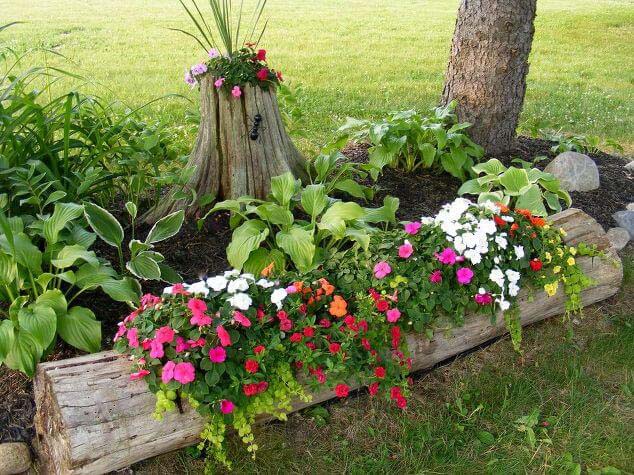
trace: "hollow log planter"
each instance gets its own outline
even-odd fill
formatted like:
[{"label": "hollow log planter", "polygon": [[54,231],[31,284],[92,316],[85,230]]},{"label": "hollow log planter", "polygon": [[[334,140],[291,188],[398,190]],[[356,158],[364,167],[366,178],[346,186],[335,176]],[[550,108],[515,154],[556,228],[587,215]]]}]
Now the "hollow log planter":
[{"label": "hollow log planter", "polygon": [[[274,86],[270,85],[267,90],[249,84],[245,85],[239,98],[233,97],[229,90],[215,88],[213,76],[206,74],[200,80],[200,123],[197,138],[186,167],[195,169],[186,186],[185,191],[194,191],[198,197],[208,194],[219,199],[237,198],[241,196],[250,196],[263,199],[269,192],[270,178],[291,171],[296,178],[305,178],[305,161],[286,132],[281,118]],[[189,217],[194,216],[200,209],[196,203],[190,206],[187,199],[177,198],[180,189],[171,192],[158,207],[145,216],[146,221],[153,222],[174,211],[184,209]],[[256,118],[259,114],[260,121],[256,125]]]},{"label": "hollow log planter", "polygon": [[[191,408],[186,406],[184,414],[168,413],[160,423],[152,418],[156,400],[143,381],[129,382],[130,364],[126,356],[109,351],[60,361],[39,364],[35,378],[36,426],[36,444],[44,474],[100,474],[128,466],[144,459],[196,443],[205,420]],[[571,209],[553,216],[553,224],[567,230],[566,242],[572,245],[581,242],[596,245],[607,252],[608,259],[579,257],[578,261],[584,272],[594,280],[594,285],[582,292],[582,299],[585,306],[608,298],[618,291],[623,275],[619,258],[611,247],[601,226],[591,217],[579,210]],[[413,371],[428,368],[444,360],[506,333],[503,319],[499,315],[494,325],[488,316],[473,315],[466,318],[464,326],[455,328],[450,335],[436,334],[431,341],[418,334],[407,334],[407,340],[413,362]],[[562,290],[550,298],[540,289],[530,294],[525,289],[518,296],[522,325],[527,325],[564,312],[566,297]],[[333,398],[333,391],[324,391],[313,395],[312,403],[294,405],[295,410]]]}]

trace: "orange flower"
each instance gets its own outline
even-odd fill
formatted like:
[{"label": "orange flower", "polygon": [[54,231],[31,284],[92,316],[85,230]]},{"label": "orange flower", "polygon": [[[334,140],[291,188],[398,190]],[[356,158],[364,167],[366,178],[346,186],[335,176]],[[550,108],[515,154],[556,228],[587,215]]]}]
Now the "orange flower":
[{"label": "orange flower", "polygon": [[519,225],[517,223],[513,223],[510,229],[510,235],[513,236],[514,236],[516,230],[519,229]]},{"label": "orange flower", "polygon": [[302,291],[302,290],[304,287],[304,282],[302,281],[297,281],[293,283],[294,286],[297,291],[298,292]]},{"label": "orange flower", "polygon": [[543,227],[546,223],[545,219],[540,217],[531,217],[530,220],[532,225],[539,228]]},{"label": "orange flower", "polygon": [[532,212],[531,214],[530,210],[524,209],[515,209],[515,212],[527,218],[527,219],[531,219],[532,217]]},{"label": "orange flower", "polygon": [[318,280],[322,288],[327,296],[331,295],[334,291],[334,286],[329,283],[325,278],[322,278]]},{"label": "orange flower", "polygon": [[340,295],[335,295],[332,302],[331,301],[330,306],[329,313],[336,317],[344,317],[347,313],[347,303]]},{"label": "orange flower", "polygon": [[496,204],[499,208],[501,213],[508,213],[509,211],[509,210],[508,206],[507,206],[501,202],[497,202]]},{"label": "orange flower", "polygon": [[275,265],[274,262],[272,262],[261,271],[261,275],[262,277],[266,277],[270,276],[273,270]]}]

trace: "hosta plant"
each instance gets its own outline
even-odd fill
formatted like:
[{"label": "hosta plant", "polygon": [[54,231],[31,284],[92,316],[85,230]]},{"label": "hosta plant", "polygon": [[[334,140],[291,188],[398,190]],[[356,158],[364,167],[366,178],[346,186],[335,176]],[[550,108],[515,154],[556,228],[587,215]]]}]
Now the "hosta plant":
[{"label": "hosta plant", "polygon": [[478,196],[478,202],[483,203],[487,201],[501,202],[508,206],[529,210],[539,216],[545,216],[549,214],[546,206],[553,212],[559,212],[562,208],[562,201],[568,208],[571,204],[570,195],[560,187],[559,181],[554,175],[542,171],[536,168],[528,168],[506,167],[498,159],[490,159],[489,161],[474,166],[473,171],[480,176],[464,183],[458,191],[459,195],[469,194]]},{"label": "hosta plant", "polygon": [[217,203],[208,214],[227,209],[232,213],[231,224],[234,229],[231,242],[227,248],[227,259],[233,267],[257,274],[269,266],[277,272],[287,268],[293,268],[301,272],[307,272],[316,268],[333,252],[351,246],[367,248],[370,234],[377,231],[373,224],[394,222],[399,199],[386,196],[383,206],[375,209],[365,208],[356,203],[337,200],[328,196],[326,184],[320,183],[304,186],[289,173],[271,179],[271,192],[268,200],[260,200],[247,197]]},{"label": "hosta plant", "polygon": [[432,170],[436,172],[446,172],[463,181],[472,174],[471,168],[483,155],[483,149],[469,138],[465,131],[471,124],[458,122],[454,113],[455,103],[453,102],[445,107],[436,107],[431,115],[425,116],[413,110],[392,113],[389,117],[376,122],[349,118],[347,122],[338,131],[353,140],[370,141],[369,157],[370,173],[376,178],[385,165],[411,172],[420,168]]}]

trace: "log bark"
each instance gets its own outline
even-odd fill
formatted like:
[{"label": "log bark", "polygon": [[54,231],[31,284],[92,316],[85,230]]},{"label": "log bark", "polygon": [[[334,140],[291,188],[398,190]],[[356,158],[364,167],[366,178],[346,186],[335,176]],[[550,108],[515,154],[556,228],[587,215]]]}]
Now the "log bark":
[{"label": "log bark", "polygon": [[[184,414],[169,413],[161,423],[152,419],[155,400],[143,381],[129,382],[130,363],[126,357],[111,351],[64,360],[40,364],[37,369],[34,386],[37,409],[35,423],[37,435],[35,443],[44,473],[51,474],[100,474],[128,466],[144,459],[196,443],[204,421],[195,411],[186,406]],[[578,210],[571,209],[553,216],[553,224],[567,230],[566,240],[570,245],[582,242],[596,245],[607,252],[608,259],[580,257],[578,261],[585,273],[594,279],[595,284],[582,293],[583,304],[588,305],[606,299],[618,291],[623,275],[618,255],[611,247],[601,226],[588,215]],[[431,341],[418,334],[406,335],[415,371],[424,369],[506,333],[501,315],[493,325],[489,316],[473,315],[465,319],[465,325],[454,329],[450,335],[437,333]],[[522,325],[527,325],[564,312],[566,298],[562,291],[549,298],[541,289],[530,293],[524,289],[518,296]],[[331,390],[314,394],[311,404],[298,403],[294,406],[295,410],[335,397]]]},{"label": "log bark", "polygon": [[[200,81],[200,124],[197,138],[187,165],[194,170],[184,189],[172,190],[159,205],[144,217],[147,222],[153,222],[174,211],[185,209],[188,217],[196,216],[199,211],[198,203],[190,204],[189,200],[177,197],[184,191],[188,194],[193,191],[199,197],[209,194],[218,199],[236,198],[247,195],[264,199],[270,190],[270,178],[290,171],[298,178],[306,178],[305,161],[286,132],[282,121],[274,88],[265,90],[257,86],[246,85],[240,98],[233,97],[228,91],[215,89],[212,75],[204,75]],[[252,137],[255,118],[259,114],[262,119],[257,129],[257,138]]]},{"label": "log bark", "polygon": [[443,105],[455,99],[458,104],[457,112],[460,121],[472,123],[468,132],[473,140],[483,146],[488,153],[494,155],[508,151],[513,144],[526,90],[526,78],[529,68],[528,60],[534,33],[534,21],[536,13],[536,0],[463,0],[459,8],[442,98]]}]

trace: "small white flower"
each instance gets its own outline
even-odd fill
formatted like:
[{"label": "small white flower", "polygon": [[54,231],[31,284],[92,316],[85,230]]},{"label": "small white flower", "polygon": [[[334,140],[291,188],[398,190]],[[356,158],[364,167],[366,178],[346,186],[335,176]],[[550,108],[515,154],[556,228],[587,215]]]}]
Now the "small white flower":
[{"label": "small white flower", "polygon": [[481,286],[478,291],[479,294],[483,295],[487,293],[485,288],[484,290],[483,286],[482,288]]},{"label": "small white flower", "polygon": [[200,294],[206,296],[208,295],[209,291],[209,290],[205,282],[206,281],[200,281],[193,284],[185,285],[186,290],[193,294]]},{"label": "small white flower", "polygon": [[275,285],[275,282],[267,280],[268,279],[260,278],[255,284],[263,288],[269,288]]},{"label": "small white flower", "polygon": [[502,218],[501,219],[505,221],[510,223],[514,222],[514,218],[510,216],[502,216]]},{"label": "small white flower", "polygon": [[505,280],[505,278],[504,274],[501,269],[496,267],[490,273],[489,280],[490,280],[496,284],[502,289],[503,289]]},{"label": "small white flower", "polygon": [[475,250],[471,249],[468,250],[464,252],[464,257],[469,260],[472,264],[476,265],[480,263],[482,261],[481,254]]},{"label": "small white flower", "polygon": [[224,272],[224,276],[227,278],[232,277],[237,277],[240,275],[240,271],[235,269],[232,270]]},{"label": "small white flower", "polygon": [[508,244],[508,242],[506,238],[500,235],[498,235],[495,237],[495,241],[496,243],[500,248],[505,250],[507,248]]},{"label": "small white flower", "polygon": [[240,277],[248,280],[255,281],[255,276],[253,274],[249,273],[243,273]]},{"label": "small white flower", "polygon": [[511,269],[507,269],[509,270],[506,270],[506,276],[511,283],[516,283],[520,280],[521,274]]},{"label": "small white flower", "polygon": [[495,234],[497,230],[497,228],[494,221],[489,219],[484,219],[479,222],[478,226],[478,230],[484,233],[484,234],[491,235]]},{"label": "small white flower", "polygon": [[212,289],[215,291],[221,291],[225,289],[227,285],[228,281],[225,277],[221,275],[216,275],[218,276],[211,277],[207,279],[207,285]]},{"label": "small white flower", "polygon": [[169,286],[164,288],[162,294],[165,295],[169,295],[173,293],[173,286]]},{"label": "small white flower", "polygon": [[525,255],[524,249],[523,246],[519,245],[515,245],[514,247],[514,251],[518,259],[522,259]]},{"label": "small white flower", "polygon": [[509,295],[515,297],[519,292],[520,288],[515,282],[511,282],[508,287],[508,289]]},{"label": "small white flower", "polygon": [[434,218],[430,217],[422,217],[420,221],[422,225],[429,225],[433,223],[434,222]]},{"label": "small white flower", "polygon": [[249,309],[252,303],[252,300],[250,296],[244,293],[236,293],[231,297],[226,300],[235,308],[245,311]]},{"label": "small white flower", "polygon": [[444,232],[450,236],[456,236],[458,231],[461,227],[461,226],[458,222],[454,221],[445,221],[443,222],[442,222],[440,227]]},{"label": "small white flower", "polygon": [[505,311],[509,309],[510,307],[510,302],[509,302],[505,300],[504,299],[502,295],[501,297],[495,300],[499,305],[502,311]]},{"label": "small white flower", "polygon": [[243,278],[238,278],[238,279],[230,281],[227,288],[227,291],[232,294],[241,291],[245,291],[249,289],[249,284],[247,280]]},{"label": "small white flower", "polygon": [[499,264],[501,261],[499,257],[497,256],[495,256],[494,259],[493,258],[495,264]]},{"label": "small white flower", "polygon": [[465,251],[467,247],[465,244],[462,236],[456,236],[453,241],[455,250],[459,254],[461,254]]},{"label": "small white flower", "polygon": [[272,292],[271,297],[271,302],[277,306],[277,307],[279,311],[282,307],[282,303],[283,301],[287,296],[288,295],[285,289],[281,288],[277,288]]},{"label": "small white flower", "polygon": [[471,232],[467,232],[462,235],[462,238],[466,247],[471,249],[472,248],[476,247],[478,243],[478,241],[475,234]]}]

